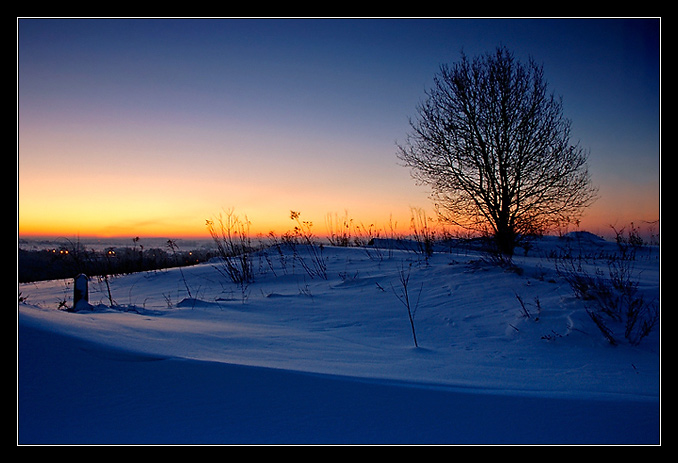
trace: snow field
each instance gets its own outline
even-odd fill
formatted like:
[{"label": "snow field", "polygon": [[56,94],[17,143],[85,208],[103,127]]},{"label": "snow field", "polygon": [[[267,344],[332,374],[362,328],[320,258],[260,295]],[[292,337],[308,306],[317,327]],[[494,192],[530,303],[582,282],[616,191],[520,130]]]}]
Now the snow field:
[{"label": "snow field", "polygon": [[[381,252],[381,260],[359,248],[324,247],[328,279],[313,278],[287,260],[286,271],[273,255],[257,264],[257,279],[244,289],[225,279],[211,264],[110,278],[113,307],[104,283],[90,280],[90,301],[94,310],[71,313],[56,309],[60,301],[72,298],[72,283],[64,280],[21,285],[19,289],[27,299],[18,310],[18,443],[268,443],[313,444],[504,443],[659,443],[660,355],[658,329],[638,346],[608,344],[586,313],[585,302],[575,298],[546,255],[564,245],[561,239],[546,237],[526,255],[514,258],[520,271],[490,265],[471,249],[457,248],[435,253],[429,260],[410,251]],[[650,297],[659,297],[659,261],[657,248],[634,262],[640,289]],[[412,306],[418,301],[414,320],[419,347],[415,349],[405,306],[396,297],[402,272],[411,272],[408,288]],[[586,246],[614,250],[614,243],[594,242]]]}]

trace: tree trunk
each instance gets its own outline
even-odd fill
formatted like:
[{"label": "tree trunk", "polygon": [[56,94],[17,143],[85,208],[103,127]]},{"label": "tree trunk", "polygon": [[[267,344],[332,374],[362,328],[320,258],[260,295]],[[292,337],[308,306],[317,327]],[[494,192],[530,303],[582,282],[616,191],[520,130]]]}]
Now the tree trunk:
[{"label": "tree trunk", "polygon": [[516,235],[514,230],[507,224],[498,224],[497,229],[494,238],[497,249],[498,252],[508,257],[512,257],[513,255],[516,242]]}]

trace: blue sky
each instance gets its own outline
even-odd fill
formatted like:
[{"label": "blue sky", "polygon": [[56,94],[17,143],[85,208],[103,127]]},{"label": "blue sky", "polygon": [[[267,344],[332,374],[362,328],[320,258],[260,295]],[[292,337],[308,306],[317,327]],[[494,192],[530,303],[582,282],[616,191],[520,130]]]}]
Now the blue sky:
[{"label": "blue sky", "polygon": [[[230,207],[249,217],[255,227],[277,229],[290,225],[289,210],[297,210],[321,228],[326,214],[347,212],[358,221],[382,225],[391,216],[407,224],[410,206],[429,208],[428,190],[415,184],[396,158],[396,142],[404,140],[417,105],[441,64],[457,61],[462,50],[471,57],[505,45],[521,59],[531,57],[542,65],[551,90],[563,98],[565,115],[572,120],[572,139],[590,150],[590,167],[594,183],[600,187],[600,198],[583,219],[582,226],[602,231],[609,226],[659,219],[660,123],[660,20],[654,19],[67,19],[18,19],[18,174],[19,232],[58,235],[205,235],[205,220]],[[85,214],[73,213],[72,203],[78,203]]]}]

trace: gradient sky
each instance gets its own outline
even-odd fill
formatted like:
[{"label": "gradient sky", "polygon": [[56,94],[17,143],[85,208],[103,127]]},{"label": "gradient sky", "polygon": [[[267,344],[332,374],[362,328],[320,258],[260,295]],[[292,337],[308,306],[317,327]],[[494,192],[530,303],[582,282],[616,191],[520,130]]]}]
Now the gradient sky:
[{"label": "gradient sky", "polygon": [[660,20],[654,19],[40,19],[17,19],[18,119],[18,235],[208,237],[204,221],[231,207],[251,220],[254,232],[283,231],[293,228],[288,211],[297,210],[323,234],[327,214],[349,215],[357,222],[385,227],[390,217],[407,226],[411,207],[431,208],[428,188],[415,185],[407,169],[398,165],[396,143],[405,139],[409,123],[441,64],[458,61],[461,51],[472,57],[505,45],[522,60],[530,56],[543,65],[550,90],[563,97],[564,113],[572,122],[572,140],[590,150],[589,167],[601,197],[583,218],[581,227],[601,234],[610,227],[659,219],[660,193]]}]

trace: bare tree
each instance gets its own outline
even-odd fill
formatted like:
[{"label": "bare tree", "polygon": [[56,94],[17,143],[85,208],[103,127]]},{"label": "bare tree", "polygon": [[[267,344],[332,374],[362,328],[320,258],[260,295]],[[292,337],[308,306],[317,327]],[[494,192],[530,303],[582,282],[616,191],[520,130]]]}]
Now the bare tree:
[{"label": "bare tree", "polygon": [[427,99],[417,107],[418,117],[410,122],[412,130],[404,145],[399,145],[398,157],[410,168],[415,179],[432,187],[432,195],[442,217],[464,228],[483,232],[493,237],[497,251],[510,256],[521,237],[542,233],[552,227],[578,219],[581,213],[595,198],[596,190],[592,187],[587,167],[587,153],[577,145],[570,145],[570,121],[562,116],[562,100],[547,92],[547,84],[543,78],[543,69],[531,60],[526,64],[519,62],[506,48],[500,47],[495,52],[471,60],[462,53],[462,59],[451,67],[443,65],[435,77],[433,89],[427,92]]}]

